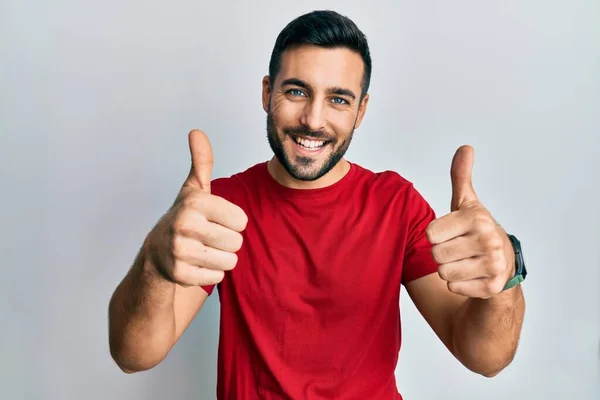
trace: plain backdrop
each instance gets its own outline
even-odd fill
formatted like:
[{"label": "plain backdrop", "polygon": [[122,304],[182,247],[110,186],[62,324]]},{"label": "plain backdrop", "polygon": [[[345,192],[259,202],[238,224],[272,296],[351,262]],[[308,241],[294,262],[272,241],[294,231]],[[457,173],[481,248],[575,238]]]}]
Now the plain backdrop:
[{"label": "plain backdrop", "polygon": [[404,293],[402,297],[403,345],[396,374],[400,391],[406,399],[599,399],[600,243],[600,3],[596,1],[470,0],[416,1],[127,1],[88,2],[57,0],[51,2],[6,0],[0,1],[0,399],[215,399],[219,296],[212,297],[165,361],[149,372],[124,375],[108,356],[107,305],[113,290],[126,273],[145,235],[170,205],[189,170],[188,131],[200,127],[210,135],[215,155],[214,177],[228,176],[271,157],[260,98],[262,81],[277,33],[292,19],[314,9],[333,9],[352,18],[369,38],[373,60],[371,99],[366,116],[346,156],[373,171],[394,170],[413,182],[441,217],[450,210],[450,161],[457,147],[467,142],[475,147],[474,186],[482,201],[506,230],[521,238],[530,275],[523,286],[528,306],[519,351],[513,363],[493,380],[477,376],[460,365],[440,343]]}]

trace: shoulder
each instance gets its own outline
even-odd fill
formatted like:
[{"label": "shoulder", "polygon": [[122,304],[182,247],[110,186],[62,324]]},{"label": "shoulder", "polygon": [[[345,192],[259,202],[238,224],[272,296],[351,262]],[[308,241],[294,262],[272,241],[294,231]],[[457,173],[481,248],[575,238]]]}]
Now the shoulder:
[{"label": "shoulder", "polygon": [[357,164],[353,164],[357,169],[359,187],[363,187],[368,194],[370,199],[374,200],[382,207],[392,207],[396,210],[403,216],[411,220],[423,215],[431,215],[433,212],[432,208],[428,202],[417,188],[413,182],[402,175],[398,172],[391,170],[373,171]]},{"label": "shoulder", "polygon": [[214,178],[211,183],[211,194],[222,197],[230,201],[239,197],[239,194],[246,191],[248,183],[256,179],[260,175],[259,172],[260,168],[264,166],[265,162],[261,162],[247,168],[247,169],[228,176]]},{"label": "shoulder", "polygon": [[358,164],[352,164],[357,170],[357,174],[361,182],[372,191],[376,192],[380,194],[387,193],[393,194],[396,196],[411,198],[419,194],[412,181],[409,180],[397,172],[392,170],[374,171]]}]

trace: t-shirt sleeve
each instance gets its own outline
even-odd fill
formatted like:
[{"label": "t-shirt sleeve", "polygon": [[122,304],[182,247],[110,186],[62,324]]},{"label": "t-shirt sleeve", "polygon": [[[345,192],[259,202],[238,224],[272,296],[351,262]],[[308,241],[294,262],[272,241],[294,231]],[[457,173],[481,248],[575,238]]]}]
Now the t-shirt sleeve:
[{"label": "t-shirt sleeve", "polygon": [[428,203],[414,187],[411,187],[411,192],[408,197],[409,201],[408,209],[410,214],[407,221],[409,225],[407,243],[403,261],[402,282],[404,284],[432,273],[437,272],[438,266],[432,255],[431,250],[432,246],[427,239],[425,232],[429,223],[436,219],[435,212]]},{"label": "t-shirt sleeve", "polygon": [[206,286],[201,286],[201,288],[205,290],[209,296],[211,295],[214,289],[215,285],[210,285]]}]

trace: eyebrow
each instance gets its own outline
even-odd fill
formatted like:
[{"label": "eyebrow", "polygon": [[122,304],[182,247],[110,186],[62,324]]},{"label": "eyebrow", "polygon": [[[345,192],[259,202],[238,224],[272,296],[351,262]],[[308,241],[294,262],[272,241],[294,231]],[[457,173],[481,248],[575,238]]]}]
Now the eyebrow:
[{"label": "eyebrow", "polygon": [[[311,85],[304,81],[297,78],[290,78],[282,81],[282,86],[289,85],[293,85],[304,88],[308,90],[314,91],[314,89]],[[334,94],[338,95],[347,96],[355,100],[356,96],[351,90],[337,86],[326,89],[328,94]]]}]

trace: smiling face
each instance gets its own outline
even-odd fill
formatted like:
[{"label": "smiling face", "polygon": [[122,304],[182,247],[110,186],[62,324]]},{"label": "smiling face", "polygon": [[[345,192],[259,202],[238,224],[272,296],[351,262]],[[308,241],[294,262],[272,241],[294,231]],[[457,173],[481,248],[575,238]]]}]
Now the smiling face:
[{"label": "smiling face", "polygon": [[274,82],[270,85],[269,77],[263,78],[263,106],[267,114],[267,136],[275,157],[292,179],[299,181],[315,181],[340,172],[342,159],[350,144],[354,130],[360,125],[368,102],[368,94],[361,102],[361,85],[363,78],[364,65],[360,55],[346,48],[331,49],[310,45],[303,45],[287,49],[281,56],[281,67]]}]

